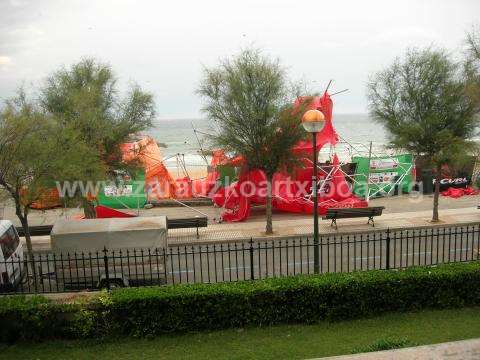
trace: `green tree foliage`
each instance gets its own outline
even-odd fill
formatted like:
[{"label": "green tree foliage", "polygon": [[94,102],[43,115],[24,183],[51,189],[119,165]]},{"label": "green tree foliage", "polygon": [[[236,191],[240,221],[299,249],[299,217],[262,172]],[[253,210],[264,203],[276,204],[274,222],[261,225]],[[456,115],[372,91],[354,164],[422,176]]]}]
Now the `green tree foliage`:
[{"label": "green tree foliage", "polygon": [[371,116],[384,126],[390,136],[390,145],[394,148],[405,150],[417,155],[425,156],[436,169],[436,181],[434,197],[432,221],[438,221],[439,182],[442,165],[454,163],[466,155],[473,146],[471,140],[475,133],[478,120],[474,115],[475,108],[471,98],[466,95],[466,83],[459,72],[459,68],[443,50],[424,49],[426,50],[410,50],[403,59],[397,58],[393,64],[384,70],[374,75],[368,85],[368,94]]},{"label": "green tree foliage", "polygon": [[464,66],[467,83],[467,92],[474,102],[477,108],[477,112],[480,112],[480,33],[474,29],[469,33],[467,35],[467,52]]},{"label": "green tree foliage", "polygon": [[[73,133],[91,148],[96,150],[105,172],[95,179],[90,167],[98,168],[98,164],[80,163],[84,168],[84,172],[90,181],[104,180],[113,175],[114,170],[132,170],[138,165],[134,162],[126,163],[122,160],[120,145],[128,140],[130,135],[143,131],[151,126],[155,115],[155,106],[152,94],[143,91],[137,86],[132,86],[124,98],[120,97],[117,87],[117,80],[110,66],[99,62],[93,59],[85,59],[69,68],[63,68],[56,72],[48,78],[45,85],[41,90],[41,105],[45,111],[56,119],[62,131]],[[90,203],[84,200],[85,216],[90,217],[94,216],[93,208]]]},{"label": "green tree foliage", "polygon": [[[28,100],[22,89],[14,98],[7,100],[0,114],[0,186],[15,203],[15,210],[24,230],[28,252],[32,257],[32,247],[28,224],[28,217],[30,206],[41,199],[46,189],[56,186],[54,181],[62,178],[75,177],[80,177],[84,167],[78,165],[84,162],[98,164],[96,152],[77,139],[69,132],[62,132],[57,123],[52,118],[47,116],[36,104]],[[90,168],[91,174],[102,171],[98,166]]]},{"label": "green tree foliage", "polygon": [[300,112],[294,113],[289,105],[292,100],[290,87],[284,70],[277,60],[272,60],[262,54],[257,50],[247,49],[232,59],[222,61],[218,66],[205,69],[203,78],[198,92],[206,102],[203,110],[210,119],[214,121],[214,134],[211,139],[214,146],[220,147],[234,154],[243,156],[247,160],[249,169],[259,169],[265,172],[267,180],[266,213],[266,233],[272,233],[273,229],[272,224],[271,181],[274,173],[279,170],[288,168],[295,160],[290,149],[305,135],[299,118]]}]

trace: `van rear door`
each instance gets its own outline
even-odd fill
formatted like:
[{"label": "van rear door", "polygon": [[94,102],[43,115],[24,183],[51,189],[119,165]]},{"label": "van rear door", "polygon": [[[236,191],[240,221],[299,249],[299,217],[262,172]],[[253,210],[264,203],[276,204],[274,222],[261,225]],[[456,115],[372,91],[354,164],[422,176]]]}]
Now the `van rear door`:
[{"label": "van rear door", "polygon": [[23,273],[23,246],[21,243],[15,228],[11,224],[0,236],[0,284],[5,287],[16,286],[21,281]]}]

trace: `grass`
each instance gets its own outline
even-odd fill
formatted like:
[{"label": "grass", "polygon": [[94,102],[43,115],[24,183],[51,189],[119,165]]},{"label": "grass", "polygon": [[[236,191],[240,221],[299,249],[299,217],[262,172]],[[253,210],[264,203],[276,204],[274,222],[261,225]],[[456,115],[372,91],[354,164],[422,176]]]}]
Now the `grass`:
[{"label": "grass", "polygon": [[425,311],[414,313],[390,314],[373,318],[333,323],[322,323],[315,325],[287,325],[264,328],[233,329],[221,331],[162,336],[151,339],[121,339],[105,341],[57,341],[35,344],[20,343],[9,347],[5,346],[0,350],[1,357],[7,359],[115,359],[205,359],[287,359],[321,357],[356,352],[426,344],[480,337],[480,307],[448,310]]}]

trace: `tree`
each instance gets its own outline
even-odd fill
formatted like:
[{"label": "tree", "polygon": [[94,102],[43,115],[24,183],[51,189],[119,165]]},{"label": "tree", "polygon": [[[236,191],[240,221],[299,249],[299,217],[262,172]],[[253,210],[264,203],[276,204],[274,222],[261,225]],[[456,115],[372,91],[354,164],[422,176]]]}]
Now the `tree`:
[{"label": "tree", "polygon": [[436,175],[432,222],[439,221],[438,204],[442,165],[453,164],[467,154],[473,145],[472,140],[479,120],[474,116],[475,111],[473,102],[466,94],[466,83],[459,72],[459,68],[443,50],[434,50],[430,49],[408,51],[404,59],[396,59],[394,63],[386,69],[374,75],[368,85],[368,94],[370,111],[373,118],[385,127],[390,137],[390,147],[408,151],[425,157],[436,170]]},{"label": "tree", "polygon": [[272,193],[271,184],[274,173],[281,169],[287,168],[296,161],[290,149],[305,135],[301,125],[298,111],[296,115],[288,106],[290,92],[285,71],[280,65],[278,60],[272,60],[264,56],[256,49],[246,49],[231,60],[224,60],[216,67],[205,69],[203,78],[198,93],[205,99],[204,113],[215,122],[215,132],[211,139],[213,144],[245,158],[249,169],[259,169],[264,171],[267,180],[266,207],[266,233],[270,235],[273,231],[272,218]]},{"label": "tree", "polygon": [[[63,131],[75,133],[89,146],[97,151],[98,157],[105,171],[96,178],[91,174],[88,180],[93,181],[104,180],[113,175],[114,170],[134,170],[138,164],[134,162],[127,163],[123,161],[120,145],[128,140],[130,135],[143,131],[151,126],[155,115],[155,107],[152,94],[143,91],[137,86],[132,86],[125,98],[119,98],[116,78],[110,66],[99,62],[93,59],[85,59],[67,69],[63,68],[51,75],[41,90],[41,105],[44,110],[55,118]],[[86,217],[96,217],[92,204],[87,198],[82,198]],[[98,168],[97,164],[89,164],[84,162],[84,173],[91,173],[88,167]]]},{"label": "tree", "polygon": [[[20,90],[17,96],[7,101],[0,114],[0,188],[5,191],[15,204],[15,212],[24,230],[28,254],[33,262],[32,246],[28,223],[28,216],[31,205],[42,198],[46,189],[54,186],[54,181],[65,177],[80,176],[78,172],[78,164],[85,162],[96,163],[96,154],[88,147],[72,138],[68,132],[61,133],[55,120],[47,116],[36,104],[28,100],[24,92]],[[66,142],[70,146],[65,146]]]},{"label": "tree", "polygon": [[480,33],[474,29],[467,35],[466,43],[467,41],[467,52],[464,64],[464,70],[465,76],[467,83],[467,94],[471,97],[477,108],[477,112],[480,112]]}]

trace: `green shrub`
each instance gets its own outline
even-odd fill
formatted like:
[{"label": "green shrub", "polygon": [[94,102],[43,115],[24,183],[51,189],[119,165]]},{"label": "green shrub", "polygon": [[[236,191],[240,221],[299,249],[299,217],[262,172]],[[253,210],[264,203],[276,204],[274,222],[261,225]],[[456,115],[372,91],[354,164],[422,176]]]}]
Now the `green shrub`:
[{"label": "green shrub", "polygon": [[10,297],[0,298],[0,322],[2,326],[0,341],[13,341],[17,339],[36,339],[54,337],[93,337],[123,335],[138,336],[150,336],[163,333],[250,326],[261,326],[285,323],[309,323],[370,316],[392,311],[408,311],[425,308],[438,308],[480,305],[480,263],[470,263],[443,265],[438,267],[412,268],[405,270],[373,271],[276,278],[257,281],[230,283],[183,285],[117,289],[109,293],[103,293],[92,301],[71,305],[54,304],[38,297]]},{"label": "green shrub", "polygon": [[68,327],[68,322],[64,314],[74,311],[75,306],[71,305],[63,305],[55,304],[41,296],[4,296],[0,298],[0,341],[10,343],[19,340],[39,340],[44,338],[48,338],[67,335],[66,327]]},{"label": "green shrub", "polygon": [[140,335],[165,332],[240,327],[252,325],[259,326],[283,323],[312,323],[324,320],[335,320],[374,315],[388,311],[404,311],[432,307],[436,308],[480,304],[480,296],[480,265],[479,263],[446,265],[435,268],[413,268],[401,271],[376,271],[277,278],[252,282],[188,285],[158,288],[120,289],[111,293],[113,302],[110,315],[115,322],[121,325],[121,333]]}]

